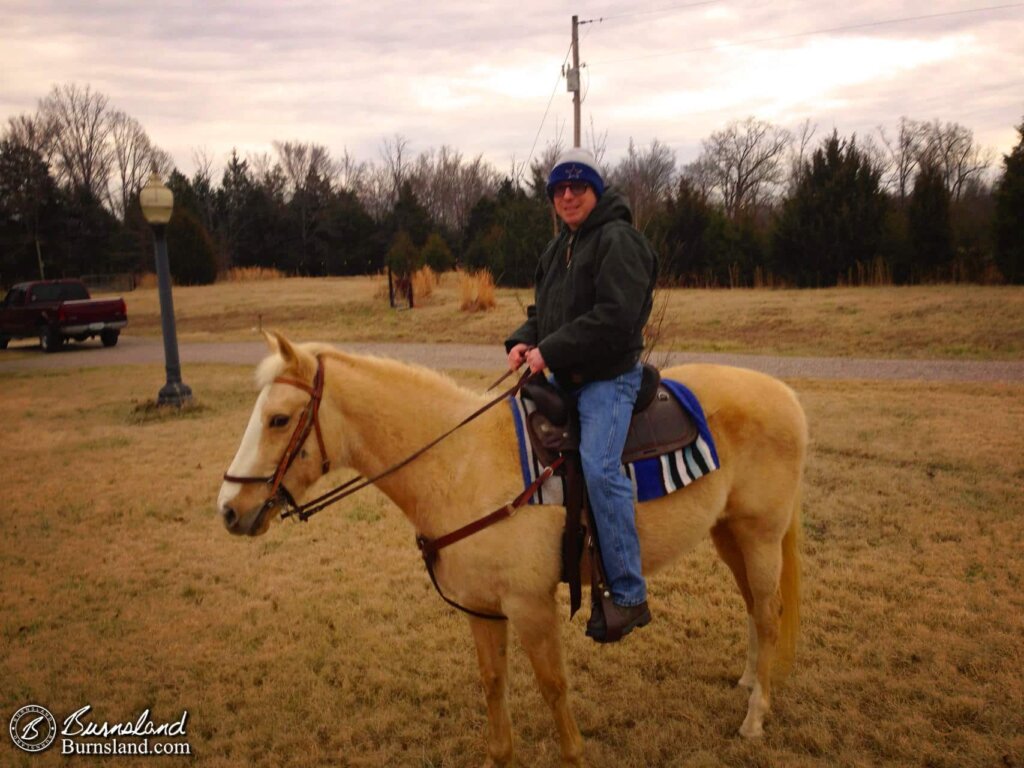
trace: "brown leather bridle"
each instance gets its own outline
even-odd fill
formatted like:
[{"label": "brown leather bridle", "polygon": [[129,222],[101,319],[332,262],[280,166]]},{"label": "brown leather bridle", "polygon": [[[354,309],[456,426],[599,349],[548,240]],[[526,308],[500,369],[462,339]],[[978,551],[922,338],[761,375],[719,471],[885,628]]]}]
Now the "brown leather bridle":
[{"label": "brown leather bridle", "polygon": [[[273,475],[261,477],[223,475],[226,481],[246,484],[265,483],[270,485],[270,493],[257,514],[257,521],[276,506],[283,506],[282,519],[293,515],[304,522],[321,510],[404,467],[459,429],[499,403],[515,396],[533,374],[528,368],[512,387],[485,404],[446,432],[403,459],[370,478],[357,475],[341,485],[302,505],[297,504],[283,483],[283,478],[300,452],[311,431],[315,431],[321,455],[323,475],[331,469],[319,422],[319,412],[324,390],[324,366],[322,357],[317,355],[318,367],[311,386],[289,377],[276,377],[273,382],[291,385],[309,393],[310,399],[301,416]],[[433,586],[445,602],[471,615],[484,619],[505,620],[505,615],[483,613],[464,607],[446,597],[438,584],[434,570],[440,550],[515,514],[565,460],[561,456],[512,501],[485,516],[434,540],[418,534],[416,540]],[[516,371],[509,371],[488,389],[492,388]]]},{"label": "brown leather bridle", "polygon": [[284,477],[301,452],[303,446],[311,431],[315,431],[321,457],[321,470],[324,475],[330,470],[330,462],[326,450],[319,419],[319,411],[323,395],[325,377],[323,359],[317,355],[317,370],[314,376],[312,386],[302,381],[288,377],[276,377],[272,382],[293,386],[310,394],[310,399],[300,415],[297,424],[273,474],[269,476],[236,476],[225,473],[223,477],[225,481],[243,484],[265,483],[270,486],[269,495],[259,513],[260,517],[276,505],[283,505],[288,509],[296,507],[294,498],[283,483]]}]

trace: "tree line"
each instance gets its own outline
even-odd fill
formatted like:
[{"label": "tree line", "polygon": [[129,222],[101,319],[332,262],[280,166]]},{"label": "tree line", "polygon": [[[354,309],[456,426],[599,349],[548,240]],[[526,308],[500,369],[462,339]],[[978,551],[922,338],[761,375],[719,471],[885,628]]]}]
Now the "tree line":
[{"label": "tree line", "polygon": [[[175,193],[174,215],[167,231],[173,274],[179,283],[206,283],[230,267],[270,267],[295,276],[372,274],[388,266],[402,275],[426,263],[438,271],[457,266],[489,270],[500,285],[530,285],[537,256],[556,224],[544,192],[546,174],[564,144],[556,138],[529,166],[518,164],[503,175],[481,157],[468,157],[448,146],[413,154],[408,138],[398,135],[382,140],[377,159],[368,162],[312,142],[274,141],[273,152],[230,156],[216,179],[213,159],[203,151],[193,152],[194,174],[185,176],[136,121],[88,86],[56,85],[33,114],[10,118],[0,140],[0,283],[39,276],[149,271],[152,257],[150,235],[138,205],[138,192],[154,167]],[[754,117],[732,122],[703,140],[697,160],[681,166],[671,148],[656,139],[643,148],[631,141],[623,159],[606,167],[606,178],[631,200],[636,225],[657,245],[666,282],[687,286],[827,285],[937,281],[1023,282],[1024,122],[1017,146],[999,162],[960,124],[902,118],[893,132],[882,128],[867,136],[816,135],[816,127],[806,122],[796,132]],[[603,161],[605,137],[592,135],[589,142]]]}]

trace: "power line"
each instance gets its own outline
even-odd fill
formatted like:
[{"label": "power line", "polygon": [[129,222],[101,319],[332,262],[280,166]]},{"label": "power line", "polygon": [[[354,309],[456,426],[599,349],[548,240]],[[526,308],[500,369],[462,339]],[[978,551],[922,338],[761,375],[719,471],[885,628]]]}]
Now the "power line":
[{"label": "power line", "polygon": [[673,5],[658,9],[654,9],[629,13],[617,14],[613,16],[605,16],[587,20],[583,20],[579,22],[580,25],[589,24],[634,17],[644,15],[651,15],[670,12],[671,11],[717,4],[723,0],[702,0],[701,2]]},{"label": "power line", "polygon": [[527,167],[528,168],[547,117],[552,103],[563,76],[564,68],[572,51],[571,43],[562,62],[562,69],[555,81],[553,89],[534,139],[531,149],[525,162],[516,180],[518,185],[524,172]]},{"label": "power line", "polygon": [[600,61],[599,64],[614,64],[698,52],[714,51],[724,48],[739,47],[837,32],[877,27],[930,19],[1024,7],[1024,3],[1013,3],[994,6],[913,16],[825,28],[790,34],[732,42],[726,42],[708,46],[704,46],[628,58]]}]

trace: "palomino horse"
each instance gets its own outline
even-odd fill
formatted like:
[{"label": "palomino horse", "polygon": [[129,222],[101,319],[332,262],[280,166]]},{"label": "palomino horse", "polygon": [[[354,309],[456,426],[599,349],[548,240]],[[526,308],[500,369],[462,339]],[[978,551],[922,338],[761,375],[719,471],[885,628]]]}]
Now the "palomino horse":
[{"label": "palomino horse", "polygon": [[[722,467],[670,496],[638,505],[637,520],[645,571],[651,573],[670,563],[710,534],[719,554],[735,576],[748,611],[749,647],[740,685],[752,689],[740,734],[759,737],[769,708],[770,674],[777,655],[787,664],[792,657],[799,617],[799,499],[807,436],[805,417],[794,393],[778,380],[749,370],[709,365],[688,365],[666,370],[663,375],[685,383],[702,401]],[[273,353],[257,369],[260,395],[218,498],[219,512],[231,534],[263,534],[287,496],[299,497],[329,467],[351,467],[370,479],[443,433],[487,400],[435,372],[391,360],[347,354],[323,344],[293,345],[277,334],[267,337]],[[568,704],[555,595],[560,576],[561,542],[564,517],[561,507],[533,506],[444,550],[437,562],[435,575],[444,595],[475,611],[504,614],[506,622],[469,616],[488,707],[488,765],[505,766],[512,758],[511,726],[506,701],[506,647],[508,623],[514,624],[557,725],[563,764],[576,766],[583,763],[583,741]],[[402,510],[418,534],[434,539],[465,525],[514,498],[523,488],[511,411],[501,403],[376,485]],[[308,422],[312,391],[322,390],[315,438]],[[276,474],[286,492],[270,491],[270,481]]]}]

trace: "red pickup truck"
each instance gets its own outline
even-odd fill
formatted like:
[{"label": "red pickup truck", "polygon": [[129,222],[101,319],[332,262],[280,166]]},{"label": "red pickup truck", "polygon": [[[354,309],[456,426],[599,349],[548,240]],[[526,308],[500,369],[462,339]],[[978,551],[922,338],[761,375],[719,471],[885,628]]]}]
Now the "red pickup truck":
[{"label": "red pickup truck", "polygon": [[114,346],[117,342],[120,331],[127,323],[126,305],[122,298],[92,300],[84,284],[78,280],[65,279],[22,283],[13,286],[0,305],[0,349],[6,348],[11,339],[38,337],[43,351],[54,352],[68,339],[82,341],[98,335],[104,347]]}]

